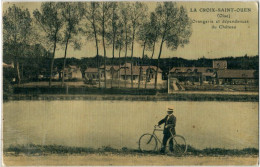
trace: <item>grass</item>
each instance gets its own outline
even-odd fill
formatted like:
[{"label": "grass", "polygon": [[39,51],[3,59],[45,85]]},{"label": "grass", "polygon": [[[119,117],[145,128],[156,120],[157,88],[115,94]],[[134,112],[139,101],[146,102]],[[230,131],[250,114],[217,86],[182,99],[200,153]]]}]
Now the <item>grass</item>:
[{"label": "grass", "polygon": [[63,94],[15,94],[4,97],[4,101],[13,100],[110,100],[133,101],[227,101],[250,102],[258,102],[259,100],[259,96],[257,95],[253,95],[247,94],[249,95],[241,94],[195,94],[191,93],[191,94],[184,93],[168,94],[164,93],[157,95],[150,95],[148,94],[152,92],[147,91],[146,94],[141,95],[136,94],[139,92],[132,92],[131,91],[132,95],[127,95],[127,91],[123,92],[124,91],[120,92],[126,94],[101,94],[103,93],[97,94],[74,94],[69,95]]},{"label": "grass", "polygon": [[[120,149],[116,149],[109,146],[104,146],[100,148],[96,149],[87,147],[73,147],[58,145],[40,145],[30,144],[28,145],[16,145],[14,146],[12,145],[6,149],[4,149],[4,153],[12,153],[15,155],[23,154],[32,155],[41,154],[39,155],[52,154],[61,154],[59,155],[66,154],[93,154],[97,153],[100,154],[104,153],[125,154],[136,154],[143,155],[150,154],[155,155],[160,153],[156,151],[147,153],[140,152],[139,150],[135,149],[130,149],[126,147],[124,147]],[[239,150],[237,149],[209,148],[203,149],[202,150],[194,148],[190,146],[189,145],[187,151],[186,155],[201,156],[236,156],[253,155],[257,155],[259,154],[259,150],[255,148],[247,148]]]}]

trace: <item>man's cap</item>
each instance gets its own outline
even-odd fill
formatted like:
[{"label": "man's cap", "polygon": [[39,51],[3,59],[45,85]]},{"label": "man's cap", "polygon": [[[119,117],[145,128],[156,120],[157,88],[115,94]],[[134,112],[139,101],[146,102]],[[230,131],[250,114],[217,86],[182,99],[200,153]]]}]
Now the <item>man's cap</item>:
[{"label": "man's cap", "polygon": [[174,109],[174,107],[172,106],[168,106],[167,109],[167,111],[173,111]]}]

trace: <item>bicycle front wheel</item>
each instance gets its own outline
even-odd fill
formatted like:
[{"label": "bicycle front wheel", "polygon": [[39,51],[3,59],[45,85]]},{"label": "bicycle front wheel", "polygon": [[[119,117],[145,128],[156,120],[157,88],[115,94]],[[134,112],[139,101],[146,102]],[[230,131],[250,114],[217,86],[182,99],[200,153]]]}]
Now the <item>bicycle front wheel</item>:
[{"label": "bicycle front wheel", "polygon": [[186,141],[184,137],[179,135],[175,135],[172,137],[173,141],[173,153],[178,156],[184,155],[186,153],[187,149]]},{"label": "bicycle front wheel", "polygon": [[141,136],[139,140],[139,147],[140,151],[145,152],[151,152],[156,150],[157,146],[157,141],[155,137],[153,136],[155,135],[149,134],[145,134]]}]

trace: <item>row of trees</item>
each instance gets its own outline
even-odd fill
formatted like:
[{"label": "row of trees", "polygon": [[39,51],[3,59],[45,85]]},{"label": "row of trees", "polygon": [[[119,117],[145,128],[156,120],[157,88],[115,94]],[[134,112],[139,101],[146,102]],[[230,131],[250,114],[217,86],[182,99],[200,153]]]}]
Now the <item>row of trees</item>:
[{"label": "row of trees", "polygon": [[[104,70],[106,67],[107,47],[112,48],[112,62],[117,54],[120,59],[122,51],[124,52],[125,64],[127,59],[128,51],[130,51],[131,61],[131,85],[133,88],[133,65],[134,47],[136,42],[143,47],[142,60],[146,56],[145,51],[149,50],[152,52],[148,59],[153,59],[155,54],[155,47],[159,47],[157,67],[155,78],[155,88],[157,88],[157,77],[158,69],[164,45],[168,48],[174,50],[189,43],[189,38],[191,35],[191,22],[184,7],[180,6],[173,2],[167,2],[157,3],[156,8],[152,11],[148,11],[147,4],[140,2],[43,2],[40,9],[33,10],[33,17],[30,16],[30,12],[27,9],[23,10],[14,5],[5,12],[3,20],[4,26],[4,43],[12,45],[15,51],[13,58],[16,67],[18,83],[20,82],[19,65],[19,60],[17,57],[25,55],[25,46],[37,42],[43,44],[45,48],[52,53],[50,69],[50,77],[53,73],[53,67],[57,45],[61,45],[64,50],[63,72],[66,66],[67,48],[71,46],[75,49],[81,49],[82,44],[81,37],[86,37],[87,41],[95,41],[96,51],[96,55],[100,55],[100,50],[99,46],[102,45],[104,61]],[[100,66],[101,62],[97,58],[97,66],[100,78]],[[105,85],[107,84],[106,73],[104,73]],[[51,76],[49,84],[51,86],[52,80]],[[61,84],[64,85],[64,77]],[[140,86],[140,76],[139,78],[139,88]],[[119,61],[119,66],[122,64]],[[140,74],[142,73],[140,67]]]}]

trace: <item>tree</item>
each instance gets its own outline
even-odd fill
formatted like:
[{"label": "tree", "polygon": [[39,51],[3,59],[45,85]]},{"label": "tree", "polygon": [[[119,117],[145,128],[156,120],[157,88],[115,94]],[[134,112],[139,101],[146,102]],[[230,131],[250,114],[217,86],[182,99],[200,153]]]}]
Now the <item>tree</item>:
[{"label": "tree", "polygon": [[139,31],[137,33],[137,40],[143,48],[142,56],[142,60],[140,64],[139,74],[138,83],[138,90],[140,87],[140,82],[142,78],[142,66],[145,54],[146,45],[150,34],[149,35],[150,27],[150,23],[146,20],[144,20],[142,25],[140,27]]},{"label": "tree", "polygon": [[155,11],[158,19],[159,29],[159,36],[161,41],[160,43],[160,47],[158,56],[156,73],[155,78],[155,89],[157,89],[157,79],[159,64],[160,58],[162,53],[163,45],[166,41],[166,46],[172,50],[176,50],[179,46],[184,47],[184,45],[189,43],[189,38],[191,35],[191,21],[187,14],[187,13],[186,9],[182,6],[178,7],[175,2],[164,2],[162,3],[158,3],[156,8]]},{"label": "tree", "polygon": [[98,72],[99,88],[101,87],[100,76],[100,68],[99,51],[99,45],[98,47],[99,41],[98,36],[98,32],[100,32],[100,28],[97,24],[98,17],[100,16],[100,4],[97,2],[91,2],[89,3],[84,3],[84,15],[88,22],[87,22],[86,26],[87,30],[86,30],[88,37],[88,39],[95,39],[96,50],[97,64]]},{"label": "tree", "polygon": [[[118,2],[111,2],[111,6],[112,10],[111,13],[112,11],[111,17],[109,21],[109,25],[107,35],[107,39],[110,45],[112,44],[112,68],[114,64],[115,51],[116,47],[116,42],[120,42],[118,41],[116,41],[120,38],[118,36],[124,34],[120,34],[120,28],[122,28],[120,20],[118,4]],[[112,73],[111,87],[113,87],[114,73]],[[120,47],[119,56],[121,51],[122,46],[121,45],[116,48],[119,49]],[[120,44],[122,43],[118,43]],[[112,72],[114,72],[113,70]],[[119,71],[120,73],[120,70]]]},{"label": "tree", "polygon": [[119,62],[118,63],[119,67],[118,76],[119,77],[118,80],[118,87],[120,87],[121,73],[121,50],[123,49],[124,45],[124,26],[122,20],[123,19],[119,19],[117,26],[117,29],[118,33],[116,35],[115,43],[115,47],[118,51]]},{"label": "tree", "polygon": [[82,18],[82,3],[78,2],[61,2],[57,4],[61,7],[62,11],[62,15],[64,19],[64,24],[65,26],[63,42],[65,45],[65,49],[63,66],[62,85],[63,87],[64,85],[64,78],[66,62],[67,50],[69,43],[70,45],[70,40],[74,46],[74,49],[78,49],[80,48],[80,44],[78,39],[75,37],[78,35],[79,31],[79,25],[80,21]]},{"label": "tree", "polygon": [[53,48],[53,50],[52,54],[53,54],[51,62],[50,71],[50,76],[49,85],[50,87],[52,83],[53,69],[55,54],[57,43],[61,41],[61,36],[60,31],[63,25],[64,20],[61,14],[61,11],[59,7],[56,2],[45,2],[41,4],[41,8],[40,12],[37,8],[33,13],[34,17],[35,17],[36,21],[45,34],[48,42]]},{"label": "tree", "polygon": [[136,32],[145,18],[146,16],[147,6],[140,2],[136,2],[132,4],[131,3],[130,14],[131,23],[132,31],[132,40],[131,57],[131,86],[133,89],[133,59],[134,45]]},{"label": "tree", "polygon": [[129,35],[131,32],[130,25],[131,27],[130,22],[130,17],[129,19],[130,10],[130,6],[128,2],[125,2],[120,4],[120,13],[122,17],[123,26],[124,36],[125,52],[125,64],[124,68],[125,74],[125,88],[126,86],[127,79],[126,76],[126,71],[127,55],[128,45],[131,41],[131,37]]},{"label": "tree", "polygon": [[8,8],[8,10],[4,13],[3,20],[3,35],[4,43],[8,44],[6,49],[13,53],[9,54],[11,55],[15,65],[17,76],[18,85],[20,85],[21,80],[19,63],[22,58],[23,55],[24,57],[24,52],[26,48],[26,47],[29,43],[30,39],[30,35],[32,28],[32,20],[29,12],[28,9],[23,10],[13,5],[14,6]]},{"label": "tree", "polygon": [[145,88],[147,88],[148,77],[150,76],[150,72],[151,70],[150,68],[152,59],[153,59],[156,43],[157,41],[158,43],[158,38],[159,34],[160,26],[157,21],[158,18],[157,17],[155,13],[153,12],[151,12],[150,15],[150,23],[148,27],[147,39],[147,43],[148,49],[151,49],[152,51],[151,57],[149,62],[148,71],[146,73]]},{"label": "tree", "polygon": [[107,23],[109,19],[111,13],[111,9],[112,3],[108,2],[101,2],[101,16],[99,20],[101,25],[101,32],[103,48],[104,60],[104,80],[105,88],[107,87],[107,83],[106,80],[107,82],[106,73],[106,44],[105,39],[107,35],[106,28],[107,30]]}]

